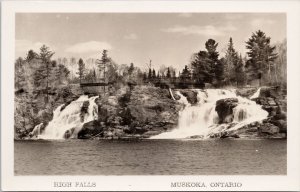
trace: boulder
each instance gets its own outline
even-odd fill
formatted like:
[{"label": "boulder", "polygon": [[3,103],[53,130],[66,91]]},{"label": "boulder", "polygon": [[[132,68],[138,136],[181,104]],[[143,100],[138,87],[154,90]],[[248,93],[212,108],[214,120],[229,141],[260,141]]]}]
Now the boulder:
[{"label": "boulder", "polygon": [[198,100],[197,99],[197,94],[199,94],[195,91],[186,89],[182,89],[181,91],[180,89],[180,93],[187,98],[188,102],[191,104],[197,104]]},{"label": "boulder", "polygon": [[237,106],[238,104],[238,99],[236,98],[225,98],[227,99],[222,99],[217,101],[215,110],[217,111],[219,119],[219,124],[225,123],[229,123],[233,121],[233,108]]},{"label": "boulder", "polygon": [[282,91],[281,91],[280,87],[276,86],[269,87],[265,86],[267,87],[261,87],[259,97],[265,97],[278,98],[281,94]]},{"label": "boulder", "polygon": [[104,126],[103,123],[99,123],[99,121],[91,121],[89,122],[84,124],[82,128],[78,133],[78,138],[81,139],[85,139],[92,138],[92,137],[100,135],[103,131],[104,130]]},{"label": "boulder", "polygon": [[287,131],[287,124],[286,120],[281,119],[279,120],[271,120],[271,123],[279,127],[280,130],[278,131],[281,133],[286,133]]},{"label": "boulder", "polygon": [[250,97],[257,91],[257,88],[250,87],[246,87],[244,88],[240,88],[236,90],[236,93],[238,96],[247,97],[249,98]]},{"label": "boulder", "polygon": [[266,123],[262,125],[261,125],[259,129],[259,133],[265,133],[270,135],[274,135],[278,133],[279,133],[280,130],[279,127],[278,127],[275,125],[270,123]]},{"label": "boulder", "polygon": [[84,121],[84,117],[87,112],[88,114],[89,101],[84,101],[81,107],[81,111],[80,115],[81,121],[82,123]]}]

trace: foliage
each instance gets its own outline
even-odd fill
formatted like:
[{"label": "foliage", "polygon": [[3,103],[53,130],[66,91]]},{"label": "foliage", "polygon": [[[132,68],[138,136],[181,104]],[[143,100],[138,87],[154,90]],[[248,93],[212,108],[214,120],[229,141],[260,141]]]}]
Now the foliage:
[{"label": "foliage", "polygon": [[78,62],[78,72],[77,73],[79,76],[80,84],[83,78],[84,80],[84,77],[86,73],[85,64],[81,58],[80,58]]},{"label": "foliage", "polygon": [[25,74],[24,76],[25,70],[24,66],[25,64],[24,60],[20,57],[16,60],[15,65],[15,89],[20,89],[24,87],[26,83]]},{"label": "foliage", "polygon": [[277,53],[275,53],[275,51],[276,47],[270,45],[271,38],[267,37],[265,33],[259,30],[252,34],[252,35],[246,43],[246,47],[249,51],[247,52],[249,59],[247,60],[246,67],[249,79],[251,80],[254,79],[259,79],[261,85],[262,83],[262,78],[264,81],[264,83],[271,83],[272,80],[271,71],[274,66],[274,61],[275,61],[277,57]]},{"label": "foliage", "polygon": [[191,78],[191,72],[187,65],[185,65],[185,67],[182,72],[180,76],[180,78],[184,81],[190,80]]},{"label": "foliage", "polygon": [[232,39],[230,36],[228,47],[226,51],[225,57],[224,68],[224,73],[225,83],[227,84],[231,84],[236,82],[236,80],[235,75],[236,77],[235,70],[236,65],[237,67],[238,59],[238,54],[234,48]]}]

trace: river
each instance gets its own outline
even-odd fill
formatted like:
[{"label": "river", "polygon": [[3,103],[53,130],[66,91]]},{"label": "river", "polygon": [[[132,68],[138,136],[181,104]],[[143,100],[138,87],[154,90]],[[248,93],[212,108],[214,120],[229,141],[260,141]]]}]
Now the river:
[{"label": "river", "polygon": [[111,140],[86,140],[71,139],[67,140],[29,140],[15,141],[14,160],[15,175],[285,175],[287,168],[287,147],[286,140],[279,139],[257,140],[226,139],[188,140],[178,140],[150,139],[133,141]]}]

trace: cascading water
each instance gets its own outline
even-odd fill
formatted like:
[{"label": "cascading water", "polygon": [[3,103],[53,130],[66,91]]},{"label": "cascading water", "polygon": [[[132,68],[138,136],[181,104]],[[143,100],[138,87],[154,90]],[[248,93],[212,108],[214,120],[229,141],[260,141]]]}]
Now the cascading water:
[{"label": "cascading water", "polygon": [[175,100],[176,100],[173,95],[171,88],[169,88],[169,91],[172,99]]},{"label": "cascading water", "polygon": [[[38,137],[42,139],[63,139],[67,131],[68,135],[69,133],[71,138],[77,138],[77,134],[81,129],[84,123],[94,120],[98,118],[98,114],[97,105],[95,102],[95,100],[98,96],[88,98],[88,96],[84,95],[72,102],[63,109],[61,108],[65,105],[61,105],[55,109],[53,119],[49,123],[45,129]],[[82,114],[81,108],[86,101],[90,102],[89,103],[88,109],[87,113]]]},{"label": "cascading water", "polygon": [[259,88],[250,98],[250,99],[254,99],[259,97],[261,88]]},{"label": "cascading water", "polygon": [[237,129],[245,125],[256,121],[260,121],[268,117],[268,112],[264,111],[261,106],[250,100],[236,95],[235,91],[231,90],[211,89],[205,90],[195,90],[198,91],[197,97],[198,103],[194,105],[189,104],[186,98],[177,90],[177,94],[180,98],[179,102],[184,104],[185,108],[179,113],[178,127],[170,132],[166,132],[150,138],[153,139],[170,139],[189,138],[193,136],[198,136],[202,138],[205,138],[209,136],[209,134],[222,131],[230,125],[228,124],[218,124],[219,118],[217,113],[215,109],[217,101],[221,99],[230,98],[238,98],[238,104],[233,110],[233,121],[234,125],[227,130],[232,130]]}]

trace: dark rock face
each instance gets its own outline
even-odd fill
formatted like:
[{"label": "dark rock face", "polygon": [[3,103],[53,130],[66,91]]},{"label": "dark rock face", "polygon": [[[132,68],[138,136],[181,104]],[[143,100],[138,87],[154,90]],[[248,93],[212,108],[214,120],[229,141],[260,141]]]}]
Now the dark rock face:
[{"label": "dark rock face", "polygon": [[236,92],[238,96],[246,97],[248,98],[252,96],[257,90],[257,88],[239,88],[241,89],[237,89]]},{"label": "dark rock face", "polygon": [[[141,137],[146,138],[155,135],[172,128],[177,125],[179,111],[181,110],[183,106],[170,98],[168,90],[149,86],[136,86],[131,89],[124,87],[119,90],[112,96],[102,96],[94,101],[98,106],[98,119],[94,121],[86,123],[78,134],[78,138],[88,138],[99,137],[107,139],[118,139],[136,137]],[[86,112],[87,104],[82,106],[82,113]]]},{"label": "dark rock face", "polygon": [[277,128],[277,126],[270,123],[264,123],[261,127],[260,125],[259,132],[260,133],[265,133],[270,135],[274,135],[280,132],[278,131],[280,130],[278,126]]},{"label": "dark rock face", "polygon": [[[274,87],[261,87],[261,93],[258,98],[252,99],[258,104],[263,106],[261,107],[269,113],[268,118],[260,122],[254,122],[250,124],[243,126],[236,130],[229,130],[231,126],[230,125],[235,123],[232,123],[224,129],[216,133],[213,133],[209,136],[212,138],[236,138],[236,136],[243,138],[287,138],[287,124],[286,117],[287,119],[286,110],[286,92],[280,88]],[[219,116],[223,118],[231,114],[230,107],[227,106],[224,101],[220,100],[219,103],[219,107],[217,111]],[[245,90],[241,91],[246,94],[244,96],[248,95],[247,93],[243,92]],[[254,95],[249,93],[249,96]],[[241,93],[237,94],[242,95]],[[239,92],[239,90],[236,91]],[[219,120],[222,121],[222,119]]]},{"label": "dark rock face", "polygon": [[219,118],[219,124],[225,123],[229,123],[233,121],[233,108],[237,106],[238,104],[238,99],[236,98],[226,98],[228,99],[223,99],[219,100],[216,102],[216,106],[215,110],[217,111]]},{"label": "dark rock face", "polygon": [[269,97],[265,98],[267,97],[259,97],[254,99],[253,100],[258,104],[263,106],[261,107],[269,113],[269,116],[273,116],[281,112],[278,110],[280,110],[278,102],[273,98]]},{"label": "dark rock face", "polygon": [[260,97],[253,99],[256,103],[261,105],[264,110],[268,111],[269,115],[268,114],[268,119],[266,119],[261,127],[261,132],[259,133],[266,135],[266,134],[271,135],[275,135],[273,136],[280,135],[286,137],[287,129],[287,118],[286,111],[287,107],[286,96],[286,90],[283,90],[277,87],[263,87],[262,89],[261,87]]},{"label": "dark rock face", "polygon": [[181,92],[180,93],[187,98],[188,102],[191,104],[197,104],[198,100],[197,99],[197,94],[198,94],[197,92],[192,90],[183,89],[179,91]]},{"label": "dark rock face", "polygon": [[100,136],[101,132],[102,134],[104,129],[103,123],[102,125],[99,121],[90,121],[92,122],[85,123],[82,128],[78,133],[78,138],[81,139],[86,139],[91,138],[95,136]]},{"label": "dark rock face", "polygon": [[84,101],[81,108],[80,119],[81,117],[81,122],[85,121],[84,120],[84,116],[87,112],[88,114],[89,101]]},{"label": "dark rock face", "polygon": [[144,132],[144,130],[151,131],[159,131],[161,132],[177,125],[179,115],[179,111],[184,107],[176,101],[172,100],[169,96],[169,91],[166,89],[161,89],[156,87],[142,86],[136,86],[131,92],[130,100],[127,105],[131,115],[135,122],[129,125],[129,127],[140,127],[142,130],[135,130],[139,132]]}]

